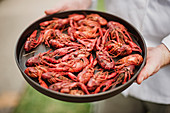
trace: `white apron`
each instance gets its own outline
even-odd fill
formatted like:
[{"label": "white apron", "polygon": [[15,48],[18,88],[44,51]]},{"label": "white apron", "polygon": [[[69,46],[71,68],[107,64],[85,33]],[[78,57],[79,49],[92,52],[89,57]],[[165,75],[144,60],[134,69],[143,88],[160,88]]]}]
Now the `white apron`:
[{"label": "white apron", "polygon": [[[105,5],[106,11],[122,18],[126,20],[136,27],[141,33],[143,36],[145,40],[148,47],[154,47],[162,43],[162,39],[165,45],[170,49],[170,0],[105,0]],[[159,72],[154,75],[153,76],[148,78],[147,80],[143,81],[141,85],[134,83],[128,89],[123,92],[123,94],[132,96],[138,98],[142,100],[147,101],[164,104],[170,104],[170,65],[167,65],[159,70]]]}]

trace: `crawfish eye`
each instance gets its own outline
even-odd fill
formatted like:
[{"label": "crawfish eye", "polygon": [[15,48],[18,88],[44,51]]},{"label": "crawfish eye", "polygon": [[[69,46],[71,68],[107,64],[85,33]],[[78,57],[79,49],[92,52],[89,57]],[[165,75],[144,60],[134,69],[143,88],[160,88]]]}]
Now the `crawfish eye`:
[{"label": "crawfish eye", "polygon": [[56,55],[55,58],[56,60],[63,57],[64,56],[59,55]]},{"label": "crawfish eye", "polygon": [[52,90],[57,91],[59,89],[58,86],[54,85],[51,87]]}]

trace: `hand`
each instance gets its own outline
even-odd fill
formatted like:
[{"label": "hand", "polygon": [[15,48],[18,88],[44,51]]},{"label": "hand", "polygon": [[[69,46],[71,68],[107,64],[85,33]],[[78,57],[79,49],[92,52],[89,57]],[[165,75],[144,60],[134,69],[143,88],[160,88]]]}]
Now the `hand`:
[{"label": "hand", "polygon": [[45,10],[45,14],[48,15],[62,11],[71,10],[86,9],[91,5],[91,0],[57,0],[57,2],[55,8],[47,10]]},{"label": "hand", "polygon": [[151,76],[155,73],[159,71],[160,68],[164,66],[169,64],[170,62],[170,53],[168,49],[162,44],[156,47],[150,47],[146,50],[148,51],[147,53],[147,57],[146,64],[142,70],[141,71],[137,78],[137,81],[135,81],[139,84],[141,84],[141,82]]}]

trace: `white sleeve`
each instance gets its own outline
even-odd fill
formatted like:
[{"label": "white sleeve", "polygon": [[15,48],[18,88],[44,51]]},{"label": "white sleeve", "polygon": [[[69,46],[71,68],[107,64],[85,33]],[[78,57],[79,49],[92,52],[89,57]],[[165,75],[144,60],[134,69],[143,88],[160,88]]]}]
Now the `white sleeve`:
[{"label": "white sleeve", "polygon": [[170,52],[170,33],[169,35],[165,37],[162,41],[162,42],[168,49]]}]

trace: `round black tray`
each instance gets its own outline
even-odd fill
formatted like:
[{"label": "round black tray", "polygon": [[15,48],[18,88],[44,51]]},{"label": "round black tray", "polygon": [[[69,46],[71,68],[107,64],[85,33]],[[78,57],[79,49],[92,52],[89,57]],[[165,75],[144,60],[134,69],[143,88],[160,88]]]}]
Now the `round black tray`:
[{"label": "round black tray", "polygon": [[[71,102],[90,102],[102,100],[116,95],[118,94],[130,86],[135,80],[139,73],[143,67],[146,61],[146,46],[145,42],[143,38],[136,28],[129,23],[123,19],[108,13],[98,11],[88,10],[71,10],[73,11],[68,11],[52,14],[54,15],[49,15],[42,18],[36,21],[26,28],[20,36],[16,45],[15,54],[15,59],[19,69],[21,72],[26,81],[34,88],[40,92],[50,97],[61,100]],[[24,71],[26,68],[25,63],[29,56],[30,57],[34,55],[34,54],[31,54],[27,56],[24,56],[25,52],[23,48],[25,42],[27,38],[34,30],[39,28],[39,23],[43,22],[44,21],[50,20],[54,17],[63,18],[69,17],[67,16],[74,13],[81,14],[89,14],[94,13],[98,14],[103,17],[109,21],[115,21],[120,23],[124,25],[128,30],[128,31],[134,35],[133,40],[141,47],[142,51],[142,55],[144,59],[143,62],[140,67],[137,68],[134,75],[129,81],[124,84],[119,86],[114,89],[113,89],[103,92],[97,94],[83,95],[78,96],[67,94],[62,93],[53,91],[49,89],[44,89],[46,88],[41,87],[37,81],[27,76],[24,72]],[[42,52],[46,51],[46,48],[42,47],[42,45],[39,46],[39,47],[34,50],[38,52],[34,53],[37,54],[40,52]]]}]

